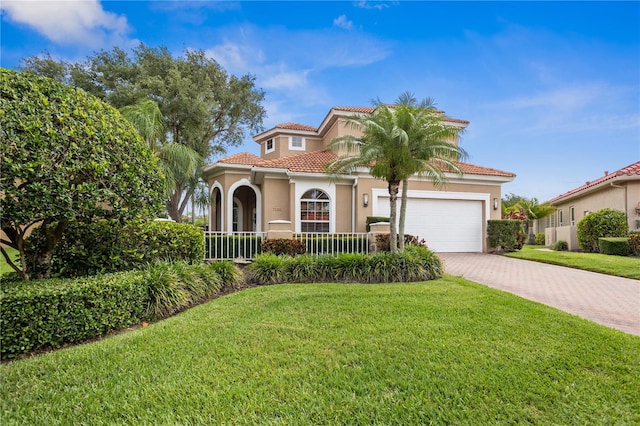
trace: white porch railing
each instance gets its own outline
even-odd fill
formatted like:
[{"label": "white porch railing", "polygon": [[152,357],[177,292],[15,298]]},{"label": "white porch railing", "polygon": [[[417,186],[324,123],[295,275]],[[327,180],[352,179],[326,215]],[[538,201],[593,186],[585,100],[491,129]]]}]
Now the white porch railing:
[{"label": "white porch railing", "polygon": [[223,232],[207,231],[205,234],[205,259],[210,260],[227,260],[239,258],[250,259],[261,251],[261,243],[266,234],[263,232],[241,232],[227,233]]},{"label": "white porch railing", "polygon": [[[228,260],[240,258],[251,259],[261,252],[261,244],[267,233],[263,232],[237,232],[231,233],[206,231],[205,236],[205,260]],[[313,255],[319,255],[323,254],[336,255],[343,253],[369,253],[368,233],[300,233],[293,235],[293,238],[304,243],[307,249],[307,253]]]},{"label": "white porch railing", "polygon": [[368,233],[300,233],[294,235],[294,239],[303,242],[306,246],[308,254],[317,255],[325,254],[336,255],[343,253],[369,253],[369,246],[367,237]]}]

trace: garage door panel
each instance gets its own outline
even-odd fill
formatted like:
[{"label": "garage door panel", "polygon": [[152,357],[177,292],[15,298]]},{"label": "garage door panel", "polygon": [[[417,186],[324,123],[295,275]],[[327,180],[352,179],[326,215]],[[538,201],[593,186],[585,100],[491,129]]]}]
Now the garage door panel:
[{"label": "garage door panel", "polygon": [[[409,198],[408,202],[405,229],[405,233],[415,235],[426,240],[428,246],[435,251],[444,252],[482,252],[482,201],[472,200],[431,199]],[[389,216],[389,197],[379,197],[377,205],[378,211],[377,216]],[[398,200],[398,214],[399,210],[400,200]]]}]

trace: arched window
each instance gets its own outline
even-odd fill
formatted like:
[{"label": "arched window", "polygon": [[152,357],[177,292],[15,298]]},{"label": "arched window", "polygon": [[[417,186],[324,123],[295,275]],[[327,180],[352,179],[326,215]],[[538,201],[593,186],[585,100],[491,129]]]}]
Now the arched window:
[{"label": "arched window", "polygon": [[311,189],[303,194],[301,200],[301,206],[300,210],[301,214],[301,232],[329,232],[330,226],[330,219],[329,198],[326,193],[318,189]]}]

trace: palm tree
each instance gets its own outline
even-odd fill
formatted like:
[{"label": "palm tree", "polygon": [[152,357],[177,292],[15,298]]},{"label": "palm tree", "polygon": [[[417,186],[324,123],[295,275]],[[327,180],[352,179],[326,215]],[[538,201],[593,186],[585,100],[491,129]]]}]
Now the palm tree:
[{"label": "palm tree", "polygon": [[332,150],[346,153],[326,165],[326,172],[336,175],[353,172],[361,168],[368,168],[370,173],[374,178],[383,179],[388,183],[388,190],[390,198],[390,247],[392,252],[397,251],[397,240],[396,211],[397,199],[400,183],[412,173],[411,158],[405,133],[396,122],[398,117],[388,105],[380,104],[372,114],[353,116],[346,120],[347,125],[355,129],[362,130],[362,136],[347,135],[333,139],[330,143]]},{"label": "palm tree", "polygon": [[[435,109],[435,101],[428,97],[419,103],[411,92],[405,92],[398,97],[394,110],[400,127],[405,134],[411,156],[411,166],[410,171],[414,174],[425,177],[437,187],[445,186],[447,180],[445,171],[461,175],[462,171],[459,166],[458,161],[466,158],[467,154],[463,149],[452,143],[461,133],[461,129],[448,125],[444,122],[442,113]],[[404,236],[408,195],[409,175],[403,180],[399,226],[399,241],[400,249],[404,250]]]},{"label": "palm tree", "polygon": [[538,199],[534,197],[530,199],[524,198],[519,201],[514,207],[517,208],[523,212],[527,219],[528,235],[529,244],[535,244],[535,236],[533,232],[533,221],[539,219],[549,216],[557,210],[557,208],[553,206],[548,202],[546,202],[539,204]]},{"label": "palm tree", "polygon": [[[399,243],[401,251],[404,247],[404,232],[409,178],[415,174],[425,177],[439,186],[443,185],[446,181],[445,171],[462,173],[457,161],[466,156],[466,152],[451,142],[461,130],[443,123],[441,112],[435,110],[433,100],[427,99],[418,104],[411,93],[405,92],[398,99],[396,105],[389,106],[377,100],[374,104],[377,108],[373,114],[353,117],[347,120],[347,124],[363,131],[362,137],[346,136],[335,138],[330,145],[331,149],[346,150],[346,153],[327,165],[327,171],[334,174],[351,172],[361,167],[369,168],[371,176],[387,180],[390,197],[390,250],[395,251]],[[399,223],[399,241],[397,227],[397,196],[401,181],[403,185]]]},{"label": "palm tree", "polygon": [[132,123],[154,152],[159,161],[159,165],[165,176],[165,189],[168,200],[166,204],[167,211],[172,219],[180,221],[181,204],[187,203],[183,196],[184,191],[196,186],[199,179],[204,160],[195,150],[183,144],[178,143],[166,142],[166,131],[162,114],[157,103],[149,99],[144,99],[135,104],[123,107],[119,111],[128,121]]}]

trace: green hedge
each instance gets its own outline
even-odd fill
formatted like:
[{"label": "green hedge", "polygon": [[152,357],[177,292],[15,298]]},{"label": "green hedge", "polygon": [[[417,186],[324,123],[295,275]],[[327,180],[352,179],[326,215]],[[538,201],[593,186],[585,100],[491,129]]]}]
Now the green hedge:
[{"label": "green hedge", "polygon": [[611,237],[607,238],[599,238],[598,242],[599,244],[599,249],[600,253],[604,254],[622,256],[627,256],[631,253],[631,249],[628,237]]},{"label": "green hedge", "polygon": [[636,256],[640,256],[640,231],[631,231],[629,234],[629,242],[631,253],[632,255]]},{"label": "green hedge", "polygon": [[399,253],[384,252],[366,255],[357,253],[351,254],[313,256],[305,255],[293,257],[287,256],[278,256],[271,254],[260,254],[247,268],[251,280],[257,284],[262,285],[290,282],[308,283],[313,282],[356,282],[369,283],[392,282],[409,282],[430,280],[440,278],[443,272],[441,260],[435,253],[426,248],[418,246],[411,246]]},{"label": "green hedge", "polygon": [[497,248],[502,251],[511,252],[521,249],[524,242],[524,238],[525,236],[522,222],[518,220],[487,220],[487,227],[488,243],[490,247]]},{"label": "green hedge", "polygon": [[161,319],[208,299],[227,287],[238,287],[243,278],[242,273],[230,262],[191,265],[181,262],[155,262],[142,271],[130,271],[83,278],[42,280],[25,282],[4,283],[0,289],[0,359],[9,359],[35,350],[57,348],[69,343],[76,343],[148,320]]},{"label": "green hedge", "polygon": [[[177,223],[168,221],[124,222],[112,220],[97,220],[88,223],[76,222],[69,224],[60,243],[56,247],[52,261],[52,274],[63,277],[77,277],[139,269],[158,259],[167,260],[182,260],[192,263],[202,262],[204,255],[204,234],[200,228],[184,223]],[[39,227],[28,239],[28,243],[33,247],[44,243]]]},{"label": "green hedge", "polygon": [[43,348],[57,348],[67,343],[78,342],[138,323],[145,317],[144,309],[148,295],[143,273],[137,272],[124,272],[115,274],[75,279],[54,279],[4,284],[0,290],[0,354],[2,359],[11,358],[24,353]]}]

